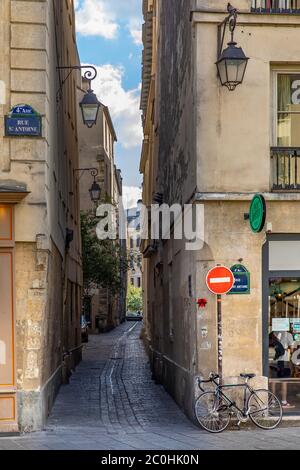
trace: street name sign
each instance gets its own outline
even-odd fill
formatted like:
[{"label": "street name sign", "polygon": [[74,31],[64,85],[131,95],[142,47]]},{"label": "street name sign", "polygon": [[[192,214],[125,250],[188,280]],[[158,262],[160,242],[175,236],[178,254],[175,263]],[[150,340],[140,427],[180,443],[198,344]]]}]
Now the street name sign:
[{"label": "street name sign", "polygon": [[25,137],[23,136],[32,137],[41,137],[42,133],[42,120],[40,116],[31,106],[24,104],[14,106],[10,112],[5,118],[5,136]]},{"label": "street name sign", "polygon": [[206,283],[208,288],[213,294],[220,295],[228,293],[232,288],[234,284],[234,276],[230,269],[224,266],[217,266],[209,271],[206,278]]},{"label": "street name sign", "polygon": [[245,294],[250,294],[250,274],[248,270],[242,265],[238,264],[231,267],[231,271],[233,274],[235,279],[233,288],[228,293],[228,295]]}]

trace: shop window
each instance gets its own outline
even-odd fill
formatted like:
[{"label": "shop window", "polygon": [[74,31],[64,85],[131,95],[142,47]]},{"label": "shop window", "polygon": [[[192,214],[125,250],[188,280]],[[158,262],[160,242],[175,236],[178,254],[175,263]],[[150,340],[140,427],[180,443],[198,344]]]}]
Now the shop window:
[{"label": "shop window", "polygon": [[299,386],[300,380],[300,278],[273,277],[275,278],[269,278],[269,375],[272,391],[276,393],[287,407],[300,409],[300,390]]},{"label": "shop window", "polygon": [[276,94],[277,98],[276,109],[276,146],[281,147],[300,147],[300,70],[299,73],[284,73],[278,72],[276,75]]}]

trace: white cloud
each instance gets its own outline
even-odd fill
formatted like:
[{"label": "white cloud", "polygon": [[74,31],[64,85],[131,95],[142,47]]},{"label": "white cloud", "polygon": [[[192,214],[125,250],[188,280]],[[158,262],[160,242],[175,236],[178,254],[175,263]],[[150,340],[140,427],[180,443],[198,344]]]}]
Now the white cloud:
[{"label": "white cloud", "polygon": [[125,24],[128,29],[135,45],[142,45],[142,4],[141,0],[75,0],[77,32],[86,36],[99,36],[111,40],[117,37],[121,25]]},{"label": "white cloud", "polygon": [[92,86],[100,101],[109,108],[116,131],[119,143],[125,148],[128,149],[140,146],[142,142],[142,131],[140,105],[140,87],[130,90],[124,90],[122,82],[124,74],[124,70],[122,66],[117,67],[110,64],[100,66],[96,66],[98,73],[97,78],[92,82]]},{"label": "white cloud", "polygon": [[142,197],[142,192],[141,188],[132,186],[124,186],[123,189],[123,200],[124,208],[125,210],[137,207],[137,201],[141,199]]},{"label": "white cloud", "polygon": [[130,34],[132,38],[134,43],[137,45],[142,45],[142,24],[140,19],[138,18],[131,18],[129,22],[128,29],[129,27]]},{"label": "white cloud", "polygon": [[109,39],[115,39],[117,36],[119,27],[116,21],[114,11],[109,9],[106,1],[100,0],[84,0],[81,2],[78,0],[75,5],[76,11],[76,24],[77,32],[86,36],[100,36]]}]

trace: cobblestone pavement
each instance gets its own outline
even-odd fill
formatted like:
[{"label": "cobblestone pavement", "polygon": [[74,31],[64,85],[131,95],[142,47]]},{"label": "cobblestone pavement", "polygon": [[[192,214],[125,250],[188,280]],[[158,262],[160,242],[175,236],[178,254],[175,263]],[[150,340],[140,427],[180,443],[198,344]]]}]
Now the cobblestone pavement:
[{"label": "cobblestone pavement", "polygon": [[85,348],[83,360],[72,377],[69,385],[62,386],[45,431],[12,438],[0,437],[0,449],[19,450],[144,450],[165,450],[280,449],[300,449],[300,427],[282,428],[268,432],[256,430],[227,431],[219,435],[210,435],[192,424],[185,416],[162,387],[152,382],[148,361],[140,337],[141,324],[128,323],[107,334],[99,336],[91,336],[90,341]]}]

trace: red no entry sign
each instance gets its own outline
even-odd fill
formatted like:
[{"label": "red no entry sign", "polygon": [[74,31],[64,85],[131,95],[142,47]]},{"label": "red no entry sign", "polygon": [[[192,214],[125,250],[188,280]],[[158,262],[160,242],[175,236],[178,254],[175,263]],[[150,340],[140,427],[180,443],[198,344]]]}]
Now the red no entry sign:
[{"label": "red no entry sign", "polygon": [[232,274],[231,270],[224,266],[217,266],[208,272],[206,279],[206,283],[209,290],[216,295],[220,295],[228,293],[232,288],[235,282],[233,272]]}]

